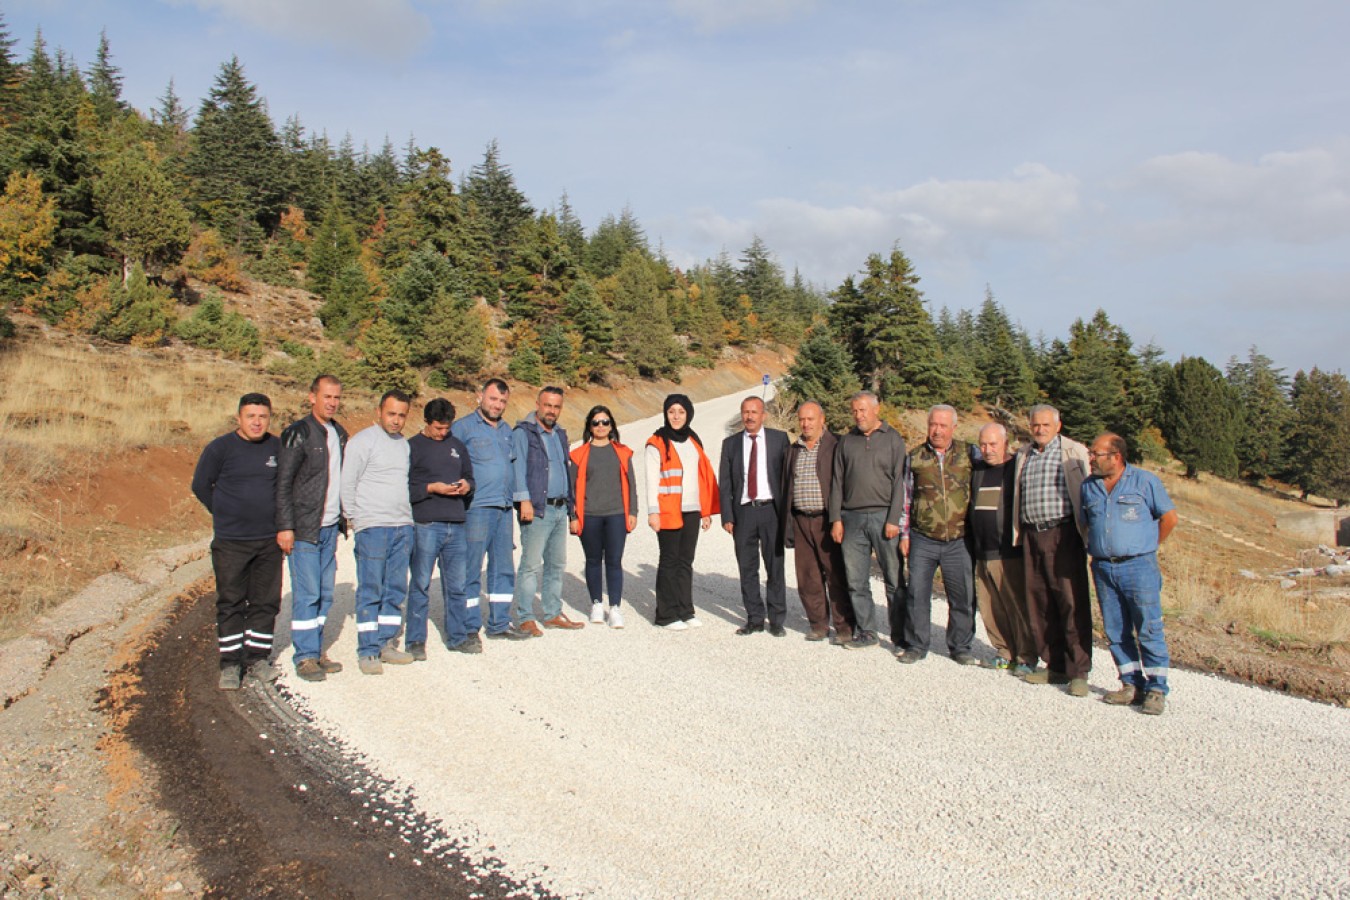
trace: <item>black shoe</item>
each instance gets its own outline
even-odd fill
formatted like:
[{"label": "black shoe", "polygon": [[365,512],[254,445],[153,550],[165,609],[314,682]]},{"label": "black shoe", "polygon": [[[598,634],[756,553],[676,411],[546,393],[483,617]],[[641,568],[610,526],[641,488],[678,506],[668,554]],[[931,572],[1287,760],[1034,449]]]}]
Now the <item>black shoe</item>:
[{"label": "black shoe", "polygon": [[967,666],[976,666],[980,664],[978,658],[971,653],[967,652],[959,652],[951,656],[952,661],[960,665]]},{"label": "black shoe", "polygon": [[511,639],[511,633],[509,627],[507,630],[496,632],[486,632],[484,636],[490,640],[507,640]]},{"label": "black shoe", "polygon": [[736,630],[734,634],[741,636],[762,632],[764,631],[764,624],[751,624],[747,623]]},{"label": "black shoe", "polygon": [[786,630],[782,625],[778,625],[770,625],[768,630],[770,635],[776,637],[786,637]]},{"label": "black shoe", "polygon": [[899,662],[906,664],[913,664],[917,663],[925,658],[926,654],[918,650],[910,648],[896,654],[896,657]]},{"label": "black shoe", "polygon": [[469,635],[462,641],[454,645],[450,645],[447,649],[453,652],[471,654],[478,654],[483,652],[483,647],[480,639],[477,633]]},{"label": "black shoe", "polygon": [[405,647],[406,651],[413,656],[414,661],[427,661],[426,646],[425,642],[410,642]]},{"label": "black shoe", "polygon": [[867,631],[860,631],[855,633],[853,639],[843,645],[847,649],[855,650],[868,648],[879,645],[879,641],[877,637],[874,633]]}]

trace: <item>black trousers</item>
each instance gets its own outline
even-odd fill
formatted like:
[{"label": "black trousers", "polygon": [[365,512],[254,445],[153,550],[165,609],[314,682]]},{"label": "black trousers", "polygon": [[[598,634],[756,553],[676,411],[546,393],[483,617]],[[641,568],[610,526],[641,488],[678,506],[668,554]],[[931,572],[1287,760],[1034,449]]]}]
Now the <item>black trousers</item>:
[{"label": "black trousers", "polygon": [[655,625],[662,626],[694,617],[695,611],[692,596],[692,570],[701,522],[701,514],[695,510],[682,513],[682,526],[678,529],[664,529],[657,532],[659,555],[656,579],[656,602]]},{"label": "black trousers", "polygon": [[283,555],[274,537],[250,542],[217,538],[211,543],[211,556],[216,582],[217,627],[220,665],[246,664],[270,657],[275,621],[280,607]]},{"label": "black trousers", "polygon": [[[784,549],[779,541],[779,518],[773,504],[758,506],[743,503],[737,511],[733,536],[735,554],[738,562],[741,594],[749,626],[763,625],[766,617],[766,598],[768,624],[782,626],[786,617],[786,601]],[[759,577],[761,559],[766,573],[765,597],[761,596]]]}]

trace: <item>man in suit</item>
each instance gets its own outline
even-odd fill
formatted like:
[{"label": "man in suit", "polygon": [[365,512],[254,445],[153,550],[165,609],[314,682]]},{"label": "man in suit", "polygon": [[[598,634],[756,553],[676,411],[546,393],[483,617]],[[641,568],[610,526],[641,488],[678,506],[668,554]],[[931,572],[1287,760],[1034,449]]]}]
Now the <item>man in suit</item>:
[{"label": "man in suit", "polygon": [[1024,677],[1031,684],[1066,684],[1072,697],[1089,696],[1088,674],[1091,666],[1092,626],[1086,558],[1086,526],[1081,509],[1081,486],[1090,474],[1088,448],[1062,434],[1059,411],[1048,405],[1032,406],[1029,416],[1032,441],[1018,450],[1015,463],[1014,490],[1015,521],[1014,544],[1022,546],[1025,569],[1028,619],[1037,653],[1047,666]]},{"label": "man in suit", "polygon": [[834,628],[833,644],[842,645],[853,639],[854,617],[848,593],[841,547],[831,538],[827,510],[834,472],[834,459],[837,437],[827,429],[821,404],[809,400],[798,407],[800,438],[790,446],[784,467],[784,487],[782,494],[790,511],[790,520],[784,528],[785,547],[793,549],[799,596],[810,626],[806,641],[822,641],[828,637],[832,620]]},{"label": "man in suit", "polygon": [[759,586],[759,561],[761,557],[766,571],[767,622],[769,633],[777,637],[785,636],[786,598],[782,528],[785,519],[782,468],[789,442],[785,431],[763,428],[766,411],[763,400],[750,396],[740,406],[743,431],[723,441],[719,477],[721,512],[724,529],[732,535],[739,567],[741,591],[747,619],[736,634],[747,635],[765,630],[766,605]]}]

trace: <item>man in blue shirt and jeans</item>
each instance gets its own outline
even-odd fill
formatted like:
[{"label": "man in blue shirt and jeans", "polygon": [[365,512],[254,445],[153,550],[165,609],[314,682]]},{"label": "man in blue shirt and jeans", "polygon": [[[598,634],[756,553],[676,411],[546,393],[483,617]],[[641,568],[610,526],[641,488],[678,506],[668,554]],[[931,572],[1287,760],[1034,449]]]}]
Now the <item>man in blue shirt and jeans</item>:
[{"label": "man in blue shirt and jeans", "polygon": [[1167,538],[1178,520],[1175,508],[1160,480],[1151,473],[1126,463],[1127,447],[1123,438],[1110,432],[1098,436],[1089,452],[1094,473],[1081,487],[1081,505],[1087,524],[1091,569],[1111,653],[1119,669],[1122,687],[1103,696],[1104,702],[1115,705],[1141,705],[1144,714],[1162,715],[1168,690],[1169,657],[1163,631],[1160,594],[1162,581],[1157,558],[1158,545]]}]

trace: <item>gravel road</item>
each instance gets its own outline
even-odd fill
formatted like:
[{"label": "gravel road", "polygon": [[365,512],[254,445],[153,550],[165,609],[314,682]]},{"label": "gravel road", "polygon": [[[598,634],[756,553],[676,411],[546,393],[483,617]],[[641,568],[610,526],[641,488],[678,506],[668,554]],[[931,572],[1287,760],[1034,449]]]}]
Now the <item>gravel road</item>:
[{"label": "gravel road", "polygon": [[[699,540],[694,597],[705,628],[673,633],[651,626],[657,541],[643,524],[627,544],[627,629],[593,626],[525,642],[487,642],[482,656],[451,654],[435,644],[428,661],[370,677],[356,673],[352,544],[340,544],[334,654],[348,670],[320,684],[301,683],[287,664],[281,686],[299,708],[379,774],[405,787],[444,833],[501,862],[512,876],[561,894],[610,897],[1031,896],[1138,895],[1345,896],[1350,885],[1350,712],[1178,670],[1168,712],[1157,719],[1097,702],[1118,681],[1106,651],[1095,652],[1091,699],[1074,699],[1056,687],[1033,687],[993,670],[959,667],[937,652],[916,666],[900,666],[886,648],[855,652],[806,641],[789,559],[789,636],[734,635],[742,619],[731,538],[716,526]],[[698,404],[694,424],[714,461],[743,394]],[[588,613],[579,543],[571,540],[563,603],[575,618]],[[627,444],[640,448],[660,417],[620,425]],[[933,646],[944,647],[945,604],[937,602]],[[282,621],[277,646],[289,641]]]}]

